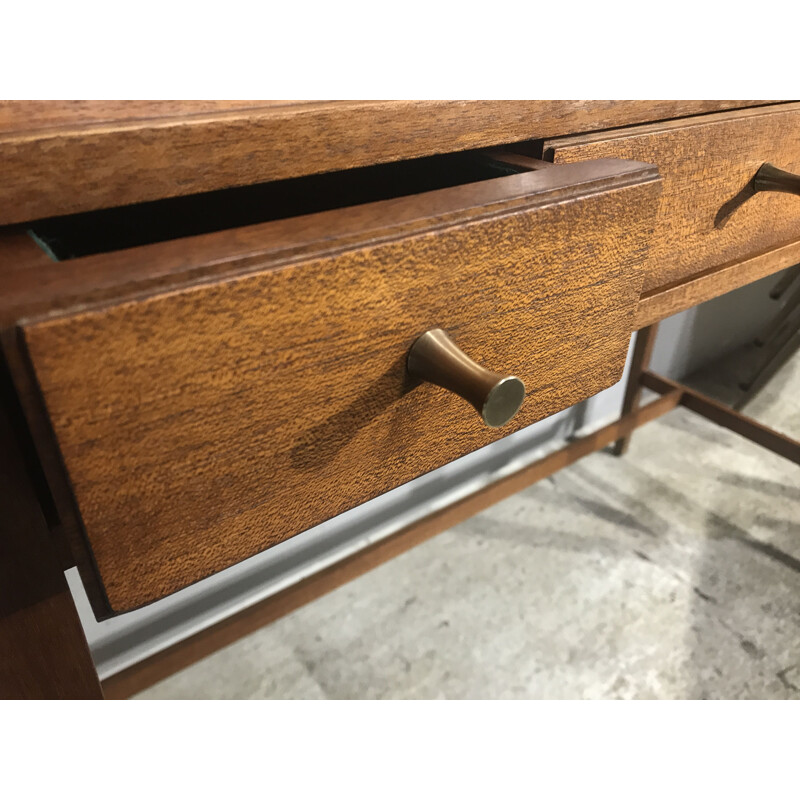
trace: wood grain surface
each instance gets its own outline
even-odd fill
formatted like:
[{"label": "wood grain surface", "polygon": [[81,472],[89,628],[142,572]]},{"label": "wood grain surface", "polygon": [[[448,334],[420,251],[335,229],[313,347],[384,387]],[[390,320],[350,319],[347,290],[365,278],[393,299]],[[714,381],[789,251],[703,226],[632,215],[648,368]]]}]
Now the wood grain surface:
[{"label": "wood grain surface", "polygon": [[435,154],[642,123],[758,104],[767,101],[531,101],[285,101],[31,102],[9,101],[0,104],[0,225],[106,207]]},{"label": "wood grain surface", "polygon": [[57,554],[50,539],[45,519],[36,498],[21,449],[14,434],[14,421],[2,403],[6,387],[2,381],[0,396],[0,699],[102,699],[102,693],[83,630]]},{"label": "wood grain surface", "polygon": [[542,155],[558,164],[608,157],[629,158],[657,164],[664,181],[664,189],[644,284],[644,292],[655,292],[727,263],[737,262],[800,238],[800,197],[776,193],[752,193],[751,180],[764,161],[794,172],[800,172],[800,103],[768,108],[731,111],[690,120],[667,122],[612,132],[545,141]]},{"label": "wood grain surface", "polygon": [[[625,360],[660,184],[655,167],[629,162],[606,161],[544,170],[362,207],[359,236],[347,209],[256,227],[255,242],[228,256],[245,274],[203,280],[141,298],[117,271],[123,301],[63,309],[21,322],[24,337],[111,611],[121,612],[155,600],[593,394],[618,380]],[[491,369],[511,370],[525,381],[529,394],[515,422],[499,431],[486,428],[462,398],[406,378],[405,357],[415,337],[432,327],[443,327],[470,356]],[[205,254],[214,269],[214,235],[182,242],[184,269]],[[150,263],[173,255],[173,242],[127,252]],[[291,230],[312,236],[312,245],[291,237]],[[30,285],[20,293],[31,301],[36,292]]]},{"label": "wood grain surface", "polygon": [[641,329],[675,314],[784,269],[800,263],[800,241],[760,253],[742,261],[734,261],[693,275],[690,279],[647,292],[642,295],[637,310],[635,328]]},{"label": "wood grain surface", "polygon": [[60,101],[33,100],[29,101],[0,101],[0,135],[25,134],[35,135],[52,128],[94,127],[100,125],[164,121],[178,117],[210,116],[214,114],[237,113],[250,110],[302,105],[311,101],[239,101],[217,100],[188,101],[180,100],[66,100]]}]

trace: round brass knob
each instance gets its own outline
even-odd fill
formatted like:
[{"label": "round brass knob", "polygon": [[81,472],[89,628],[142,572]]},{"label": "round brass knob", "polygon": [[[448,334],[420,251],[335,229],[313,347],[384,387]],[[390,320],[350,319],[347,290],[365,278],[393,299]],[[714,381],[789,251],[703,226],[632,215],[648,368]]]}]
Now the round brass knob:
[{"label": "round brass knob", "polygon": [[427,381],[454,392],[469,402],[478,412],[488,427],[501,427],[510,421],[517,413],[524,399],[525,389],[524,383],[516,376],[498,374],[483,367],[468,357],[442,329],[432,329],[420,336],[411,347],[407,360],[407,368],[410,375]]}]

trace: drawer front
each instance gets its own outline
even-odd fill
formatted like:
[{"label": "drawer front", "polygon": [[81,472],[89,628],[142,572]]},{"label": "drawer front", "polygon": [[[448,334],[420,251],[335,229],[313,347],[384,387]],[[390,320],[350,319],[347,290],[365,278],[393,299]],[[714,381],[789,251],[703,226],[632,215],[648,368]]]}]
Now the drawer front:
[{"label": "drawer front", "polygon": [[[660,188],[657,172],[649,165],[607,160],[598,164],[556,168],[359,208],[357,217],[371,220],[368,233],[353,237],[350,210],[257,227],[261,256],[248,255],[247,271],[126,300],[59,312],[21,322],[23,339],[59,449],[97,574],[112,613],[139,607],[261,551],[327,519],[598,392],[621,378]],[[467,354],[490,369],[517,374],[525,383],[528,394],[516,419],[501,430],[487,428],[466,401],[438,387],[410,379],[405,368],[408,349],[422,332],[443,327]],[[141,248],[143,260],[157,259],[162,246]],[[303,250],[301,238],[313,230],[317,248]],[[326,227],[347,219],[339,233]]]},{"label": "drawer front", "polygon": [[790,172],[800,173],[800,103],[765,108],[721,113],[698,118],[643,126],[616,131],[545,141],[543,158],[562,164],[610,157],[635,159],[656,164],[663,179],[662,198],[643,286],[645,294],[682,282],[703,272],[753,256],[800,238],[800,197],[772,192],[751,193],[753,176],[765,161]]}]

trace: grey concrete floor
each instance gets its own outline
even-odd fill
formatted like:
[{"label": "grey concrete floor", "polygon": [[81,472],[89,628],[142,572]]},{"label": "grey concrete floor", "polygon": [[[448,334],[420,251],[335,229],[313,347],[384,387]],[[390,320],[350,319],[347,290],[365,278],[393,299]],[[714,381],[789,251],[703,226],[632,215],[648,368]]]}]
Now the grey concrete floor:
[{"label": "grey concrete floor", "polygon": [[[620,460],[604,452],[593,455],[138,695],[150,698],[800,698],[800,468],[684,410],[678,409],[637,432],[628,454]],[[745,411],[793,437],[800,437],[800,357],[798,353]],[[741,351],[692,381],[703,390],[723,397],[748,368],[753,352]]]}]

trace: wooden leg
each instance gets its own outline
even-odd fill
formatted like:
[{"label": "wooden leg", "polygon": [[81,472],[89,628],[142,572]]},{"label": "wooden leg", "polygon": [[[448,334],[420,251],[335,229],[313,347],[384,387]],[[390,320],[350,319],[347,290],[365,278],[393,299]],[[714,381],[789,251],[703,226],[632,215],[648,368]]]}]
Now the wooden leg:
[{"label": "wooden leg", "polygon": [[0,405],[0,699],[102,699],[102,692],[81,624],[40,508],[28,478],[6,409]]},{"label": "wooden leg", "polygon": [[[637,332],[635,341],[631,368],[626,387],[621,416],[625,417],[638,407],[640,400],[642,388],[640,382],[641,375],[648,367],[658,327],[658,322]],[[615,441],[612,452],[618,456],[624,455],[628,448],[632,433]]]}]

